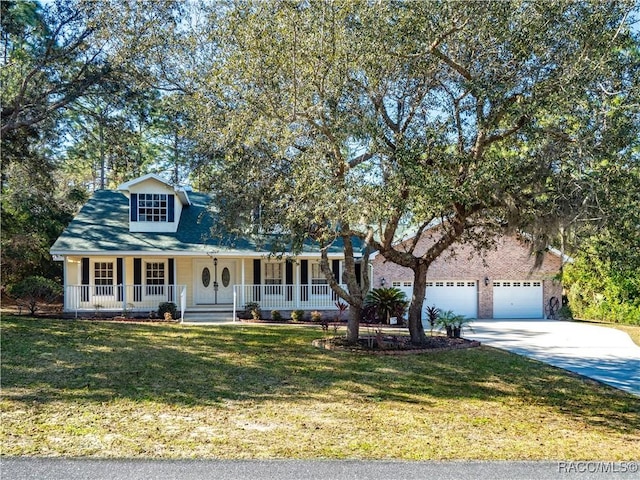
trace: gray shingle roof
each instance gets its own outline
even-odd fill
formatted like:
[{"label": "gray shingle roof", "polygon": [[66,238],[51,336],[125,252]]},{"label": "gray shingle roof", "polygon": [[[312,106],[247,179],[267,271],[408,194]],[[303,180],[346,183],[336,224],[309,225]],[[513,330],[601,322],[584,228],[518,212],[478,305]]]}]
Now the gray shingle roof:
[{"label": "gray shingle roof", "polygon": [[[214,220],[207,206],[210,202],[210,197],[205,194],[189,191],[190,206],[183,209],[177,232],[173,233],[145,233],[129,231],[129,200],[122,192],[103,190],[95,192],[91,199],[87,202],[49,250],[55,255],[138,252],[152,254],[205,254],[209,252],[221,254],[254,256],[270,252],[270,246],[265,238],[239,238],[229,235],[222,235],[212,239],[210,231]],[[319,253],[318,247],[310,243],[305,246],[303,253]],[[330,253],[342,253],[342,245],[336,242],[330,249]]]}]

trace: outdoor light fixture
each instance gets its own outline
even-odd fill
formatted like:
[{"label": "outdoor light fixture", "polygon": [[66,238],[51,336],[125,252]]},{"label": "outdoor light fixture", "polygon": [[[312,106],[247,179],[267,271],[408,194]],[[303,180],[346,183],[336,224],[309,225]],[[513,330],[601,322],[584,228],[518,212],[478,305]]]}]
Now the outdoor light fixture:
[{"label": "outdoor light fixture", "polygon": [[486,276],[485,275],[484,282],[485,286],[488,286],[489,284],[489,278]]},{"label": "outdoor light fixture", "polygon": [[386,283],[386,281],[384,277],[383,276],[380,280],[380,283],[383,288]]}]

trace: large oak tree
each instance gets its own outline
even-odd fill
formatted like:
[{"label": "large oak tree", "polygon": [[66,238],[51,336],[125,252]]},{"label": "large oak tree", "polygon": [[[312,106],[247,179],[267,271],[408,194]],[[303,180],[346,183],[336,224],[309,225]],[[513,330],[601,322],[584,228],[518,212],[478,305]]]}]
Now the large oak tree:
[{"label": "large oak tree", "polygon": [[[496,231],[524,229],[533,234],[535,248],[559,227],[557,219],[575,212],[595,199],[585,190],[569,196],[567,190],[584,189],[584,176],[603,155],[616,163],[622,142],[605,143],[606,119],[593,113],[600,100],[627,92],[634,61],[624,53],[638,47],[627,26],[632,2],[351,2],[229,2],[211,16],[220,47],[207,77],[209,88],[201,93],[197,106],[225,127],[208,130],[212,150],[226,153],[215,166],[215,188],[232,225],[245,232],[259,221],[259,230],[288,232],[294,245],[311,236],[324,248],[338,239],[345,248],[344,290],[334,278],[324,254],[323,268],[330,284],[351,307],[347,338],[357,339],[360,310],[368,286],[355,282],[354,237],[389,260],[414,270],[415,282],[408,323],[413,342],[420,343],[424,338],[421,316],[427,269],[436,258],[457,242],[468,241],[486,249]],[[438,233],[431,247],[421,253],[415,249],[420,234],[436,223]],[[410,230],[417,241],[399,243]],[[626,126],[637,129],[637,121]]]}]

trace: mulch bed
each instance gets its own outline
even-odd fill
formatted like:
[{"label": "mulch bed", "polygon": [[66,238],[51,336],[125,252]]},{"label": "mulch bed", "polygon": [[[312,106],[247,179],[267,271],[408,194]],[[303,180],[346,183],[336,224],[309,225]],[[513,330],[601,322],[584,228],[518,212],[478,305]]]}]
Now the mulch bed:
[{"label": "mulch bed", "polygon": [[469,340],[462,338],[451,338],[439,335],[427,337],[426,342],[419,346],[413,345],[410,341],[410,337],[406,336],[386,335],[378,336],[368,335],[359,337],[358,344],[354,345],[346,343],[346,337],[342,336],[314,340],[313,345],[319,348],[336,351],[345,351],[362,354],[387,355],[399,355],[428,353],[469,348],[479,347],[481,342]]}]

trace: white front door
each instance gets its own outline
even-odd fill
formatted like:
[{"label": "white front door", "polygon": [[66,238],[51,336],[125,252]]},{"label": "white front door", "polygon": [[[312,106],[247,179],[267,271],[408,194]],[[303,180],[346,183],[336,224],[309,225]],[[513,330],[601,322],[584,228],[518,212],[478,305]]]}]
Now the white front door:
[{"label": "white front door", "polygon": [[194,293],[195,297],[194,302],[200,305],[229,304],[233,303],[233,288],[236,272],[236,260],[222,259],[218,258],[216,263],[213,259],[194,260]]}]

